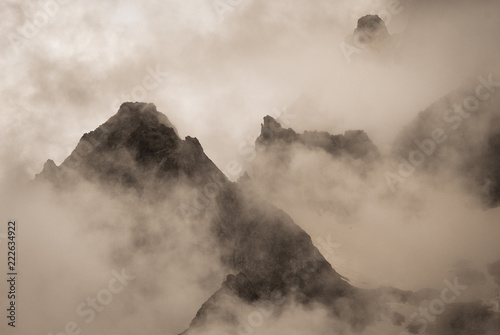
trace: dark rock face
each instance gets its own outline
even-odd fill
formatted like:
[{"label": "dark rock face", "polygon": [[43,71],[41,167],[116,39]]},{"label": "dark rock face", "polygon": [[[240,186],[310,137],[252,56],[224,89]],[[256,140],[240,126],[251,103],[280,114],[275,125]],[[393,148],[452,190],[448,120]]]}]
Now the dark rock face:
[{"label": "dark rock face", "polygon": [[238,321],[236,315],[226,306],[224,306],[223,300],[226,299],[231,300],[236,299],[237,302],[240,298],[242,303],[251,303],[258,300],[259,297],[252,284],[244,274],[241,273],[237,275],[228,275],[226,279],[219,290],[212,295],[201,307],[192,321],[189,328],[181,334],[187,334],[194,330],[203,332],[204,326],[209,323],[218,322],[222,324],[232,324],[236,325]]},{"label": "dark rock face", "polygon": [[351,35],[346,36],[345,41],[351,48],[354,48],[356,54],[363,59],[370,61],[374,60],[383,62],[388,61],[398,61],[398,49],[402,42],[401,36],[395,34],[391,35],[388,30],[384,21],[377,15],[367,15],[360,18],[357,23],[357,26]]},{"label": "dark rock face", "polygon": [[208,182],[207,176],[215,173],[219,179],[226,179],[211,160],[203,153],[203,149],[196,138],[186,137],[185,141],[179,138],[174,127],[165,115],[158,112],[153,104],[137,103],[123,103],[116,115],[95,130],[83,135],[77,146],[70,156],[57,168],[51,159],[46,163],[42,172],[36,176],[36,180],[49,180],[59,185],[67,186],[73,182],[75,175],[93,183],[102,183],[111,187],[124,188],[130,188],[140,192],[147,188],[154,188],[158,193],[164,186],[181,182],[197,185],[201,185]]},{"label": "dark rock face", "polygon": [[[344,134],[332,135],[327,132],[313,131],[306,131],[301,134],[297,133],[292,129],[286,129],[270,116],[266,116],[261,127],[261,133],[256,142],[256,158],[248,165],[247,169],[249,178],[243,178],[240,184],[251,188],[270,201],[289,201],[285,203],[280,203],[281,206],[294,206],[291,202],[307,205],[307,209],[319,213],[329,212],[347,217],[356,213],[366,194],[361,187],[353,187],[354,184],[368,186],[373,172],[381,161],[378,149],[363,130],[348,130]],[[332,173],[338,168],[342,173]],[[349,192],[349,197],[341,196]],[[311,168],[316,171],[311,174]],[[286,192],[294,196],[289,197]]]},{"label": "dark rock face", "polygon": [[359,42],[363,44],[370,45],[383,44],[387,43],[390,35],[388,31],[384,21],[377,15],[367,15],[362,17],[358,20],[356,29],[354,31],[354,38]]},{"label": "dark rock face", "polygon": [[[379,307],[369,294],[352,286],[333,269],[313,244],[309,235],[296,225],[286,213],[261,200],[253,193],[235,184],[228,184],[216,198],[217,210],[217,217],[212,223],[212,230],[222,250],[221,255],[224,264],[239,273],[236,277],[230,275],[220,289],[202,308],[186,333],[197,331],[205,322],[210,323],[218,315],[224,315],[220,322],[236,319],[236,314],[229,309],[222,312],[219,303],[229,296],[235,296],[246,304],[259,303],[272,303],[278,298],[288,302],[294,301],[306,305],[317,303],[324,305],[331,313],[332,317],[336,317],[348,323],[355,329],[362,329],[375,320],[378,314],[383,308]],[[238,327],[236,322],[233,327]]]},{"label": "dark rock face", "polygon": [[[107,192],[130,192],[139,197],[140,201],[159,203],[170,201],[169,196],[173,189],[178,186],[203,189],[215,180],[218,185],[210,215],[199,215],[195,218],[198,225],[205,225],[217,244],[217,253],[230,273],[238,273],[228,277],[220,290],[204,304],[193,321],[193,327],[198,329],[214,315],[225,315],[224,322],[235,322],[231,309],[221,303],[227,296],[248,303],[269,301],[278,296],[295,300],[306,305],[313,302],[320,303],[330,310],[332,315],[346,322],[356,329],[361,329],[377,318],[378,308],[376,302],[370,302],[368,294],[351,286],[335,271],[314,246],[309,235],[296,225],[286,213],[263,201],[251,192],[244,192],[237,184],[231,183],[205,154],[197,139],[188,137],[184,140],[179,138],[174,127],[152,104],[136,103],[124,103],[117,114],[94,131],[84,135],[71,155],[58,168],[51,160],[46,163],[42,172],[35,177],[37,182],[48,181],[56,185],[63,191],[83,181],[102,186]],[[366,157],[374,154],[373,147],[366,151],[361,148],[369,140],[364,132],[354,132],[338,137],[331,137],[325,134],[298,135],[292,130],[283,130],[277,122],[268,117],[265,122],[265,127],[270,129],[272,138],[259,137],[259,141],[266,143],[270,141],[300,141],[308,145],[316,146],[335,154],[342,154],[350,149],[354,149],[354,156]]]},{"label": "dark rock face", "polygon": [[271,147],[281,147],[284,151],[287,145],[295,143],[300,143],[311,149],[321,149],[327,152],[333,156],[339,156],[346,155],[356,159],[362,159],[368,161],[376,160],[380,155],[377,148],[369,138],[367,134],[361,130],[352,130],[346,131],[344,135],[331,135],[327,132],[307,131],[302,134],[298,134],[292,129],[285,129],[274,119],[270,116],[265,116],[264,122],[261,126],[261,135],[257,138],[256,143],[257,149],[265,149]]},{"label": "dark rock face", "polygon": [[303,303],[319,302],[331,307],[334,314],[340,316],[342,311],[335,306],[335,301],[340,298],[346,299],[346,304],[358,311],[348,321],[356,326],[363,326],[371,320],[368,301],[364,301],[363,295],[344,280],[330,265],[313,245],[310,236],[297,226],[287,214],[243,191],[235,185],[231,185],[218,199],[220,217],[214,227],[220,242],[226,252],[222,254],[226,264],[244,274],[252,284],[254,290],[261,299],[268,300],[278,293],[285,296],[293,293],[295,299]]}]

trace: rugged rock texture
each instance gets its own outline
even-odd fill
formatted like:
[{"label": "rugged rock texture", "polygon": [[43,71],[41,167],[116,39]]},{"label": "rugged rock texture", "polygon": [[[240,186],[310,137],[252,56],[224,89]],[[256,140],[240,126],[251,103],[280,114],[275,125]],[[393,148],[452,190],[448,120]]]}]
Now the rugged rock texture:
[{"label": "rugged rock texture", "polygon": [[208,182],[208,176],[215,173],[219,179],[225,179],[224,175],[203,152],[201,145],[196,138],[186,137],[185,141],[179,138],[174,127],[165,115],[158,112],[153,104],[137,103],[123,103],[116,115],[95,130],[83,135],[75,149],[67,159],[58,168],[51,159],[46,163],[42,172],[36,176],[36,180],[49,180],[61,186],[67,187],[75,181],[75,177],[82,178],[90,182],[101,183],[112,187],[130,189],[140,192],[147,190],[162,193],[167,185],[179,183],[188,183],[192,185],[202,185]]},{"label": "rugged rock texture", "polygon": [[235,329],[238,325],[237,315],[233,312],[238,306],[231,308],[230,304],[243,304],[255,302],[260,298],[252,284],[244,274],[241,273],[237,275],[228,275],[226,279],[219,290],[212,295],[201,307],[187,330],[181,334],[187,334],[199,331],[203,333],[208,324],[234,325]]},{"label": "rugged rock texture", "polygon": [[287,145],[295,143],[300,143],[311,149],[321,149],[327,152],[333,156],[339,156],[346,155],[356,159],[362,159],[368,161],[372,161],[378,159],[380,155],[377,148],[369,138],[367,134],[361,130],[352,130],[346,131],[344,135],[332,135],[326,132],[311,131],[307,131],[302,134],[298,134],[292,129],[284,129],[275,119],[270,116],[265,116],[264,122],[261,126],[261,135],[257,138],[256,143],[257,149],[267,149],[271,147],[277,148],[285,151]]},{"label": "rugged rock texture", "polygon": [[[410,332],[419,332],[419,325],[406,321],[404,316],[389,307],[395,304],[406,304],[417,306],[422,302],[438,298],[440,292],[424,289],[418,292],[404,291],[389,287],[372,290],[362,290],[352,286],[328,263],[313,244],[309,235],[296,225],[286,213],[262,199],[250,189],[229,181],[205,154],[197,138],[180,139],[173,125],[152,104],[124,103],[116,115],[95,130],[83,136],[75,150],[58,168],[52,160],[47,161],[42,172],[35,177],[38,182],[49,181],[63,192],[83,182],[99,185],[108,192],[115,193],[129,192],[137,196],[139,201],[164,206],[172,200],[171,193],[178,186],[204,190],[209,185],[216,188],[212,193],[212,205],[191,211],[180,211],[179,215],[187,215],[199,229],[202,225],[215,242],[213,253],[226,268],[226,279],[221,286],[201,307],[184,334],[206,333],[211,326],[224,325],[229,333],[241,332],[241,311],[259,310],[266,315],[278,316],[288,304],[297,303],[307,308],[318,304],[324,306],[332,317],[349,325],[356,332],[381,319],[382,314],[395,325],[407,327]],[[335,160],[359,161],[365,164],[378,160],[378,150],[363,131],[350,131],[342,135],[332,135],[322,132],[306,132],[300,135],[291,129],[285,129],[271,117],[266,117],[257,144],[257,151],[270,153],[285,152],[297,144],[307,149],[324,151]],[[455,304],[439,317],[429,330],[437,334],[494,334],[499,328],[499,316],[481,303]],[[462,271],[460,277],[476,282],[485,279],[476,272]],[[489,272],[498,282],[498,263],[490,265]],[[134,238],[133,243],[147,245],[143,239],[155,236],[145,235]],[[143,215],[141,219],[142,231],[148,223],[148,217]],[[246,175],[242,179],[242,185],[252,179]],[[421,129],[418,122],[415,129]]]},{"label": "rugged rock texture", "polygon": [[377,15],[367,15],[360,18],[357,23],[357,27],[354,29],[353,34],[346,37],[345,42],[355,51],[353,51],[356,56],[366,60],[393,61],[397,59],[397,49],[399,44],[401,44],[401,40],[399,36],[390,34],[384,21]]},{"label": "rugged rock texture", "polygon": [[370,187],[370,177],[380,161],[380,155],[377,148],[364,131],[360,130],[351,130],[339,135],[332,135],[326,132],[312,131],[306,131],[300,134],[291,129],[284,128],[272,117],[266,116],[261,127],[261,133],[256,142],[256,158],[247,165],[248,177],[242,179],[241,184],[249,187],[273,203],[277,203],[281,206],[294,206],[293,202],[307,206],[307,210],[314,211],[320,213],[330,212],[340,216],[347,217],[354,214],[367,195],[363,187]]},{"label": "rugged rock texture", "polygon": [[356,29],[354,31],[353,35],[356,40],[361,43],[375,48],[382,47],[388,43],[390,36],[384,21],[377,15],[367,15],[362,17],[358,20]]},{"label": "rugged rock texture", "polygon": [[335,271],[314,246],[309,235],[299,228],[287,214],[256,198],[254,194],[243,192],[237,185],[232,185],[218,198],[219,218],[214,227],[220,242],[226,252],[223,254],[224,262],[246,276],[260,299],[269,300],[277,294],[290,297],[305,305],[314,302],[323,304],[331,310],[332,314],[348,322],[355,328],[362,328],[375,319],[377,310],[366,294],[350,285]]},{"label": "rugged rock texture", "polygon": [[[171,123],[152,104],[136,103],[124,103],[117,114],[94,131],[84,135],[71,155],[58,168],[51,160],[46,163],[42,172],[35,177],[37,181],[49,181],[64,190],[83,182],[99,185],[109,192],[129,192],[139,196],[140,201],[153,202],[160,204],[168,200],[173,189],[179,185],[203,190],[209,185],[216,188],[212,193],[214,201],[209,214],[201,215],[203,211],[209,212],[208,208],[180,212],[201,225],[205,225],[217,243],[215,255],[221,255],[221,261],[233,275],[228,276],[220,291],[204,304],[193,321],[192,327],[198,329],[218,314],[226,322],[236,322],[231,308],[221,303],[228,297],[248,304],[269,301],[278,296],[307,305],[313,302],[323,304],[336,317],[346,322],[356,329],[362,329],[376,318],[379,311],[385,310],[369,299],[371,295],[352,286],[335,271],[314,246],[309,235],[296,225],[286,213],[263,201],[251,192],[244,192],[237,184],[231,183],[204,153],[200,143],[194,138],[180,139]],[[265,127],[273,127],[274,140],[284,137],[301,141],[307,145],[317,146],[335,155],[346,153],[351,147],[354,156],[366,158],[376,154],[376,149],[364,150],[364,144],[370,143],[364,132],[355,132],[333,138],[325,134],[298,135],[291,130],[279,131],[280,125],[270,118],[266,118]],[[141,220],[147,224],[147,217]],[[263,143],[270,140],[262,138]]]}]

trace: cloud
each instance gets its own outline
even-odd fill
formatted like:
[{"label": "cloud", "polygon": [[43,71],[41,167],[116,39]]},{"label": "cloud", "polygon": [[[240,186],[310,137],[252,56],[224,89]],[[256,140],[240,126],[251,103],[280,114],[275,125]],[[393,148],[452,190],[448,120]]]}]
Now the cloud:
[{"label": "cloud", "polygon": [[[51,16],[42,8],[50,2],[8,1],[0,14],[2,80],[0,90],[2,105],[0,120],[2,203],[10,205],[4,215],[19,215],[24,249],[32,257],[24,256],[24,294],[35,302],[22,313],[36,316],[37,326],[26,325],[31,330],[56,331],[75,316],[75,306],[107,285],[113,268],[127,259],[139,278],[110,306],[108,315],[91,323],[89,330],[111,329],[117,319],[123,320],[115,329],[125,334],[140,330],[180,332],[189,322],[197,308],[221,282],[216,273],[218,265],[206,262],[203,248],[195,249],[200,237],[183,231],[176,221],[165,244],[172,247],[169,266],[142,252],[133,257],[127,249],[134,227],[127,208],[92,187],[71,199],[62,199],[45,189],[34,194],[24,183],[38,172],[49,157],[60,164],[76,145],[80,137],[116,113],[113,103],[143,84],[150,67],[169,74],[155,89],[147,90],[147,98],[175,124],[181,136],[197,136],[209,157],[224,171],[227,163],[240,157],[238,146],[258,134],[262,117],[305,96],[307,102],[294,109],[289,126],[298,131],[322,130],[340,134],[349,129],[364,129],[385,155],[399,132],[416,114],[472,76],[493,70],[499,50],[497,1],[423,1],[403,2],[403,12],[392,17],[387,29],[401,41],[396,61],[376,62],[355,54],[350,65],[338,46],[352,33],[360,16],[385,10],[388,4],[381,1],[277,1],[245,0],[221,21],[210,1],[106,1],[61,1]],[[332,234],[342,246],[339,251],[352,268],[345,270],[378,283],[413,288],[442,281],[446,267],[457,258],[466,257],[482,263],[495,261],[498,210],[485,212],[475,207],[457,206],[471,199],[452,183],[443,188],[425,188],[447,176],[413,178],[397,200],[386,195],[375,171],[367,184],[359,179],[346,162],[332,160],[326,156],[299,151],[273,200],[314,237]],[[330,214],[321,216],[304,204],[298,190],[301,186],[316,200],[338,199],[349,215]],[[335,187],[322,189],[323,182],[310,172],[318,168]],[[291,321],[304,317],[302,310],[289,312]],[[91,226],[110,221],[100,234]],[[160,274],[165,278],[162,282],[142,276]],[[158,215],[150,229],[158,228],[162,221]],[[45,313],[34,309],[43,302],[47,304]],[[56,318],[49,317],[53,310],[62,311]],[[22,35],[31,27],[35,27],[28,38]],[[147,209],[132,207],[147,216]],[[53,206],[57,200],[65,206]]]}]

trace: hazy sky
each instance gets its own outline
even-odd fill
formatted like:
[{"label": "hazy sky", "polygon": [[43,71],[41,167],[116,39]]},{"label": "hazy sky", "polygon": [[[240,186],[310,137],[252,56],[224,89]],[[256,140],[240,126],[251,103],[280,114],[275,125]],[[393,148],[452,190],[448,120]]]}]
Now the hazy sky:
[{"label": "hazy sky", "polygon": [[[2,70],[0,92],[3,103],[0,118],[3,161],[2,168],[14,165],[31,176],[40,170],[45,160],[52,157],[58,165],[70,153],[83,133],[94,129],[116,112],[120,102],[137,99],[152,102],[175,123],[182,136],[197,136],[209,154],[219,166],[238,156],[235,147],[247,138],[257,135],[262,117],[290,103],[307,87],[307,80],[321,69],[312,67],[318,59],[332,56],[343,61],[338,45],[345,34],[352,31],[359,16],[367,12],[385,8],[373,1],[314,1],[274,1],[270,3],[249,0],[233,1],[234,7],[222,13],[211,0],[125,1],[40,1],[2,1],[0,15],[0,63]],[[156,70],[160,73],[158,80],[147,81],[148,89],[144,90],[144,78]]]},{"label": "hazy sky", "polygon": [[[252,144],[259,131],[262,117],[268,114],[277,114],[305,91],[321,87],[331,99],[324,111],[308,110],[289,118],[290,126],[300,130],[315,129],[342,132],[349,128],[365,129],[382,149],[386,148],[401,126],[413,118],[416,113],[446,93],[471,72],[479,54],[497,49],[497,39],[491,33],[497,25],[491,17],[490,1],[466,1],[416,2],[355,1],[340,0],[288,1],[238,0],[225,7],[215,0],[116,1],[44,0],[40,2],[4,0],[0,13],[0,63],[3,72],[0,91],[3,103],[0,119],[2,134],[4,169],[13,166],[31,176],[40,170],[45,160],[52,157],[58,165],[70,153],[83,133],[94,129],[114,114],[122,101],[137,100],[152,102],[177,126],[181,136],[189,135],[198,137],[208,154],[223,171],[230,160],[242,160],[237,150],[248,138]],[[368,13],[381,15],[386,20],[389,32],[405,32],[408,17],[412,17],[420,39],[408,40],[415,45],[404,65],[383,66],[361,62],[354,54],[352,63],[348,64],[339,47],[345,36],[352,32],[359,17]],[[147,76],[156,70],[156,79]]]},{"label": "hazy sky", "polygon": [[[283,115],[283,108],[302,96],[316,98],[313,104],[285,113],[286,125],[300,131],[317,129],[339,134],[349,129],[364,129],[384,154],[388,152],[394,138],[417,113],[468,79],[476,80],[478,74],[487,74],[500,49],[497,33],[499,24],[493,14],[500,7],[496,1],[444,1],[396,2],[375,1],[245,0],[229,2],[231,6],[212,0],[126,1],[39,1],[3,1],[0,19],[2,33],[0,59],[3,76],[0,82],[1,110],[1,176],[9,180],[14,174],[25,180],[33,177],[50,157],[59,165],[73,149],[83,133],[93,130],[116,112],[121,102],[138,100],[152,102],[174,123],[182,137],[189,135],[198,137],[208,156],[227,174],[227,163],[234,160],[244,162],[249,157],[240,150],[252,145],[259,133],[263,115]],[[340,47],[346,35],[351,34],[360,15],[379,14],[385,19],[389,32],[400,34],[400,60],[385,62],[366,61],[362,52],[346,59]]]},{"label": "hazy sky", "polygon": [[[2,211],[9,203],[9,215],[19,215],[33,228],[22,237],[35,250],[25,266],[35,280],[26,281],[25,294],[36,301],[24,312],[46,320],[45,328],[54,331],[74,316],[74,307],[88,294],[95,293],[110,276],[110,267],[100,256],[117,237],[111,228],[103,238],[100,234],[81,235],[90,211],[96,221],[113,219],[112,228],[132,225],[123,204],[114,203],[115,199],[92,197],[85,193],[73,198],[43,200],[17,190],[20,180],[32,179],[49,157],[59,164],[68,156],[84,133],[93,130],[116,113],[121,102],[137,100],[151,102],[173,122],[182,137],[189,135],[199,139],[208,156],[225,172],[227,163],[233,160],[244,161],[247,157],[240,152],[259,135],[261,119],[268,114],[279,116],[283,108],[303,94],[318,99],[286,115],[287,125],[299,131],[318,129],[341,134],[348,129],[364,129],[384,154],[388,153],[393,139],[417,113],[467,80],[491,72],[500,50],[498,13],[500,2],[491,0],[440,0],[403,1],[396,9],[382,0],[226,0],[225,7],[215,0],[111,1],[56,0],[24,1],[2,0],[0,4],[0,98],[2,102],[0,112],[0,176]],[[364,275],[376,274],[376,283],[418,287],[420,268],[404,269],[408,259],[432,272],[443,263],[467,253],[489,261],[497,250],[483,245],[497,245],[495,234],[498,211],[485,212],[464,207],[456,211],[455,190],[422,191],[411,183],[424,203],[421,216],[407,220],[407,208],[398,203],[392,208],[383,208],[370,192],[356,217],[354,230],[331,223],[335,216],[321,218],[294,203],[296,193],[280,190],[291,198],[282,198],[282,205],[314,239],[337,234],[345,239],[340,253],[359,262]],[[151,331],[171,327],[172,334],[185,328],[198,307],[220,284],[219,273],[207,265],[203,250],[192,255],[203,275],[195,275],[193,281],[207,282],[203,276],[217,272],[209,283],[187,299],[181,294],[201,286],[198,282],[184,284],[192,269],[185,268],[198,241],[192,236],[178,238],[174,233],[169,243],[196,240],[177,249],[184,258],[178,258],[173,269],[162,270],[169,279],[159,284],[168,295],[160,295],[146,310],[130,311],[132,304],[122,300],[106,319],[92,324],[95,329],[114,329],[114,321],[129,313],[137,317],[122,321],[121,327],[132,333],[147,317]],[[380,62],[367,60],[362,52],[348,61],[339,47],[346,36],[352,33],[360,16],[379,13],[385,18],[389,32],[401,34],[400,59]],[[32,310],[46,302],[65,311],[56,320]],[[62,288],[50,280],[60,267],[76,269],[65,280]],[[318,168],[306,153],[297,158],[301,172]],[[150,299],[142,290],[150,284],[141,282],[128,293],[135,299]],[[145,257],[150,263],[139,257],[139,268],[162,267],[155,258]],[[321,167],[336,167],[339,163],[320,156]],[[161,313],[164,305],[174,312],[166,318]],[[35,212],[23,213],[30,200]],[[287,176],[293,191],[295,173]],[[60,212],[53,209],[50,200],[61,205]],[[481,229],[471,225],[476,219],[484,224]],[[25,327],[37,329],[36,320]],[[325,255],[335,265],[337,257]],[[375,184],[385,186],[382,176]],[[436,272],[438,283],[444,278]],[[81,208],[80,199],[89,207]],[[182,320],[173,324],[179,314]],[[441,251],[444,259],[435,256]],[[472,240],[468,248],[461,247]]]}]

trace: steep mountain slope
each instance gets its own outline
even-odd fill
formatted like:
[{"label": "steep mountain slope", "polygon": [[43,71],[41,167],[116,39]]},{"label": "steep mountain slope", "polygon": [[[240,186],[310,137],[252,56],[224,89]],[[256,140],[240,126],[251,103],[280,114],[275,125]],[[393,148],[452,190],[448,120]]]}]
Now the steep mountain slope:
[{"label": "steep mountain slope", "polygon": [[[125,102],[115,116],[92,132],[84,135],[71,155],[58,167],[51,160],[46,163],[42,172],[35,177],[37,182],[49,182],[62,193],[85,191],[80,185],[91,184],[120,201],[125,194],[131,208],[132,220],[136,220],[128,246],[117,252],[113,259],[125,266],[134,253],[142,253],[154,257],[165,257],[162,237],[171,231],[171,221],[186,221],[186,228],[199,232],[208,243],[206,247],[216,262],[220,262],[226,277],[220,288],[201,306],[184,334],[231,333],[248,331],[257,316],[278,320],[281,315],[294,306],[312,310],[319,307],[327,312],[329,318],[345,325],[344,330],[362,331],[374,324],[382,325],[413,326],[405,318],[389,306],[416,307],[423,301],[437,298],[439,292],[424,290],[415,293],[387,287],[373,290],[365,290],[354,287],[334,269],[313,244],[310,236],[303,230],[284,212],[263,199],[252,185],[252,178],[237,184],[229,181],[207,156],[196,138],[180,139],[172,123],[151,104]],[[268,165],[265,173],[278,173],[301,150],[311,151],[352,167],[360,175],[379,161],[379,152],[363,131],[352,131],[336,136],[318,132],[297,133],[291,129],[284,129],[272,118],[266,116],[257,145],[257,161],[265,156],[282,162],[282,166]],[[452,312],[443,315],[436,327],[446,327],[459,316],[475,319],[478,313],[487,317],[489,325],[496,325],[498,314],[482,311],[486,306],[459,304]],[[156,215],[165,215],[155,229],[148,226]],[[491,274],[496,273],[492,264]]]},{"label": "steep mountain slope", "polygon": [[[51,160],[46,163],[42,172],[35,177],[38,182],[48,181],[62,189],[73,189],[82,183],[97,185],[110,194],[128,194],[137,197],[138,206],[153,204],[165,206],[180,200],[174,196],[179,194],[179,188],[203,192],[208,202],[200,206],[180,202],[176,216],[186,219],[196,229],[206,230],[214,241],[214,258],[218,256],[230,275],[222,287],[202,308],[193,322],[189,332],[201,329],[223,310],[226,319],[235,324],[234,307],[221,305],[220,296],[229,295],[246,303],[272,301],[278,297],[293,300],[305,305],[316,303],[324,305],[332,315],[357,329],[362,329],[376,318],[379,312],[388,313],[371,295],[348,284],[330,265],[318,251],[307,234],[285,213],[260,199],[257,195],[229,181],[205,154],[196,138],[180,139],[173,126],[163,114],[159,113],[154,105],[141,103],[124,103],[115,116],[92,132],[84,135],[71,155],[58,167]],[[362,133],[354,133],[332,141],[341,140],[341,147],[348,146],[358,147],[358,143],[367,140]],[[150,244],[157,237],[152,234],[133,239],[135,245]],[[357,154],[365,156],[371,153],[361,150]],[[148,217],[142,217],[143,225],[147,225]],[[337,150],[333,145],[326,150]]]},{"label": "steep mountain slope", "polygon": [[[338,209],[332,206],[340,200],[329,196],[326,191],[338,188],[343,189],[342,184],[344,177],[340,172],[347,170],[354,171],[348,178],[359,178],[363,185],[360,189],[364,191],[370,189],[369,177],[363,178],[364,173],[369,175],[374,172],[378,176],[376,165],[382,161],[375,146],[363,131],[350,131],[343,135],[332,135],[322,132],[307,132],[298,135],[293,129],[285,129],[271,117],[267,116],[263,121],[261,134],[256,141],[257,157],[250,165],[249,172],[239,183],[269,197],[273,202],[277,198],[289,208],[305,203],[309,199],[313,199],[307,207],[317,206],[318,202],[310,190],[322,191],[317,199],[324,201],[327,208],[338,214]],[[466,334],[494,334],[498,329],[498,308],[494,309],[494,303],[498,304],[498,296],[492,296],[489,291],[484,296],[464,299],[446,307],[446,313],[440,314],[432,326],[423,325],[421,319],[411,320],[400,316],[400,321],[408,333],[421,334],[424,326],[429,334],[442,334],[460,331]],[[396,304],[392,306],[400,312],[410,306],[414,309],[440,299],[440,292],[426,289],[417,292],[403,291],[388,287],[372,290],[373,297],[372,301],[380,301],[386,299]],[[469,125],[469,129],[451,138],[455,141],[465,141],[460,136],[476,136],[469,145],[453,147],[456,143],[450,141],[452,146],[450,150],[457,150],[463,159],[471,160],[478,153],[484,152],[476,148],[484,144],[476,122]],[[481,272],[463,269],[455,273],[457,280],[469,287],[476,285],[483,290],[492,285],[486,282],[487,275]],[[317,170],[320,166],[342,167],[332,173],[338,176],[332,184],[327,178],[321,178],[321,173],[328,177],[332,172]],[[432,138],[432,132],[439,123],[417,123],[422,131],[431,130],[428,136]],[[480,169],[490,168],[492,173],[497,170],[489,165],[488,160],[482,159],[478,161]],[[405,129],[402,137],[408,140],[415,134]],[[357,190],[349,189],[342,196],[351,197]],[[483,121],[492,129],[497,129],[495,123]],[[490,266],[490,275],[494,276],[496,263]],[[398,315],[392,313],[392,322],[397,323]],[[343,202],[339,207],[344,209],[349,208]],[[458,164],[456,174],[463,173]],[[432,160],[426,168],[432,171]],[[439,168],[448,168],[455,165],[445,165]],[[301,183],[305,174],[307,178],[305,183]],[[491,121],[487,114],[481,116]],[[413,313],[403,313],[408,318]],[[449,164],[457,162],[443,160]],[[488,131],[486,137],[493,136]],[[413,140],[408,145],[416,145]],[[456,117],[453,122],[458,125]],[[355,206],[351,208],[356,213]],[[320,183],[313,183],[319,179]],[[362,201],[362,197],[355,200]],[[274,193],[277,197],[271,198]],[[489,111],[494,113],[494,108]]]},{"label": "steep mountain slope", "polygon": [[156,107],[152,104],[134,103],[126,103],[121,106],[117,114],[95,130],[84,135],[71,155],[58,168],[50,159],[45,165],[43,170],[35,179],[47,179],[63,186],[67,186],[79,178],[96,183],[103,183],[112,187],[130,189],[140,192],[156,192],[156,195],[166,196],[168,192],[165,188],[171,184],[188,183],[193,186],[199,186],[208,183],[208,176],[216,174],[215,178],[224,180],[225,178],[215,165],[204,155],[202,147],[196,138],[187,137],[182,141],[178,136],[175,129],[166,116],[156,111]]}]

